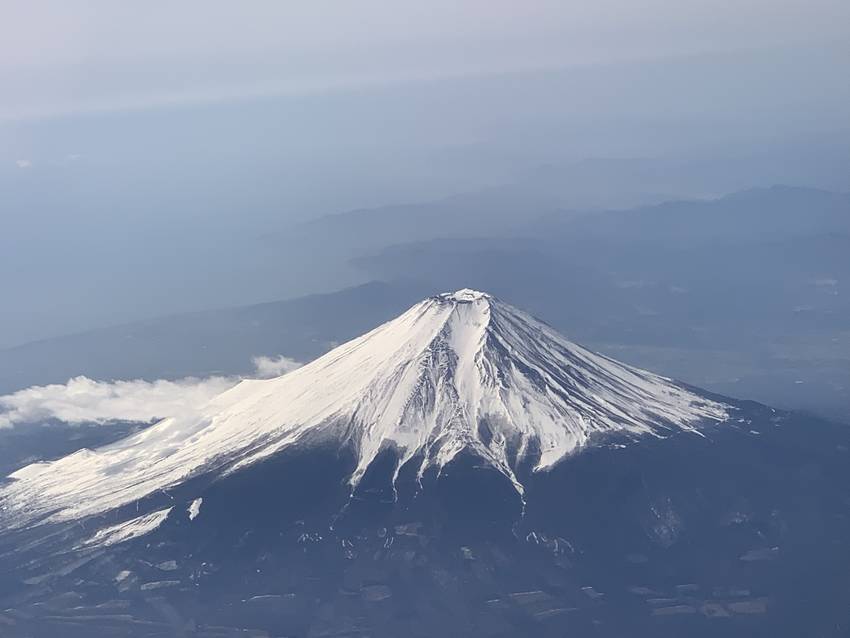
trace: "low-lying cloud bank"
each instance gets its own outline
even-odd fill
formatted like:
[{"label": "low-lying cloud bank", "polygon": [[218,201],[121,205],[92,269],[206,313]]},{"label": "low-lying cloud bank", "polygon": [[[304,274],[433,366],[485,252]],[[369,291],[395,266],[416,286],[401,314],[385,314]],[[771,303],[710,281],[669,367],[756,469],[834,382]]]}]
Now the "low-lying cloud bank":
[{"label": "low-lying cloud bank", "polygon": [[[90,423],[106,423],[120,421],[150,422],[161,418],[189,413],[201,407],[214,397],[237,384],[242,378],[234,376],[219,376],[152,381],[138,380],[96,381],[83,376],[70,379],[67,383],[31,387],[0,397],[0,428],[24,424],[55,420],[71,424]],[[272,357],[260,356],[252,359],[256,372],[249,378],[274,378],[298,368],[302,364],[283,356]]]}]

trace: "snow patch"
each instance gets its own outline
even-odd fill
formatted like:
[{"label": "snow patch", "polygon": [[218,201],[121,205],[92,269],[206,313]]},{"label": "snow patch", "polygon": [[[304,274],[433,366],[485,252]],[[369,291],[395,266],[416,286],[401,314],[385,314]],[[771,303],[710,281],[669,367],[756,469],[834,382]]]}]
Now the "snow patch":
[{"label": "snow patch", "polygon": [[99,530],[95,535],[82,544],[88,546],[110,546],[140,537],[154,531],[165,521],[172,509],[168,508],[138,517],[117,525]]},{"label": "snow patch", "polygon": [[472,302],[491,298],[490,294],[467,288],[450,293],[444,293],[438,296],[441,298],[448,301],[463,302]]},{"label": "snow patch", "polygon": [[194,499],[187,509],[189,520],[192,521],[199,515],[203,501],[203,498]]}]

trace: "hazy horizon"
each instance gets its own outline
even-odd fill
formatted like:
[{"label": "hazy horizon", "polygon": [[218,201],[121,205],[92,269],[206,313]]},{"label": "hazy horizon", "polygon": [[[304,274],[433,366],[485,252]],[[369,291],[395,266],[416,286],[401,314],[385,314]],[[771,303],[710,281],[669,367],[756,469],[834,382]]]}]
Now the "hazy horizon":
[{"label": "hazy horizon", "polygon": [[[850,158],[850,89],[833,78],[823,61],[850,59],[835,48],[807,48],[694,55],[538,71],[514,71],[376,85],[297,96],[272,96],[82,113],[0,122],[0,186],[4,191],[1,295],[16,301],[0,321],[0,346],[163,314],[271,300],[334,289],[362,280],[355,274],[291,278],[287,273],[299,265],[284,253],[258,258],[257,238],[284,232],[300,221],[354,209],[439,201],[445,197],[519,183],[530,198],[518,221],[542,214],[539,192],[542,174],[549,183],[542,190],[557,191],[557,174],[562,171],[564,184],[551,204],[566,208],[621,208],[668,199],[716,197],[738,190],[777,183],[847,191],[850,185],[845,168]],[[100,291],[104,264],[127,274]],[[643,193],[635,185],[651,164],[657,178]],[[227,260],[215,259],[225,241]],[[208,270],[212,261],[224,268],[217,274]]]}]

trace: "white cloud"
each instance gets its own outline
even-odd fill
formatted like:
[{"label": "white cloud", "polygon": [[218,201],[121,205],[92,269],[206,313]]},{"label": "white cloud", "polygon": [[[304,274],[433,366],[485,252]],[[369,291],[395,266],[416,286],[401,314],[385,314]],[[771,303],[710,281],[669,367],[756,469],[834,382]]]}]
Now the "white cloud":
[{"label": "white cloud", "polygon": [[21,423],[29,423],[53,419],[69,423],[106,423],[112,421],[132,421],[145,422],[199,408],[215,396],[233,386],[239,380],[225,377],[213,377],[206,379],[183,379],[176,381],[159,380],[151,382],[140,380],[102,382],[80,376],[70,379],[67,383],[31,387],[0,398],[0,427],[6,427]]},{"label": "white cloud", "polygon": [[253,357],[252,362],[255,368],[256,376],[263,379],[273,378],[287,373],[299,368],[302,364],[290,358],[281,355],[276,357],[261,356]]},{"label": "white cloud", "polygon": [[15,162],[18,168],[25,169],[31,168],[33,166],[33,162],[31,160],[27,159],[19,159]]},{"label": "white cloud", "polygon": [[[0,397],[0,428],[55,419],[70,424],[93,423],[104,424],[119,421],[150,422],[164,417],[189,414],[203,406],[214,397],[237,384],[241,378],[234,376],[214,376],[206,378],[187,378],[176,380],[140,380],[96,381],[84,376],[77,376],[66,383],[31,387]],[[256,371],[253,377],[268,378],[282,375],[301,366],[298,362],[283,356],[259,356],[252,359]]]}]

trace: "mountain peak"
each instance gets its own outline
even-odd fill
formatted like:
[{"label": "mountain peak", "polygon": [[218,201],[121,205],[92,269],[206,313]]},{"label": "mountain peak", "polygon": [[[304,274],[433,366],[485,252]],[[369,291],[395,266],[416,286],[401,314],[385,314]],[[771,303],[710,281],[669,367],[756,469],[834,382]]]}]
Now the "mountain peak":
[{"label": "mountain peak", "polygon": [[625,437],[658,436],[677,430],[695,430],[702,422],[726,420],[727,407],[671,380],[609,359],[571,342],[539,320],[484,293],[466,289],[426,299],[397,317],[293,372],[271,380],[245,380],[212,401],[197,414],[170,417],[129,438],[93,452],[78,453],[54,462],[29,466],[13,474],[14,481],[0,488],[0,509],[66,520],[107,511],[202,475],[225,475],[295,447],[328,441],[355,454],[356,468],[349,480],[354,489],[380,452],[391,449],[397,455],[396,478],[402,466],[412,462],[420,478],[430,467],[439,471],[465,450],[505,475],[521,494],[524,489],[518,475],[521,466],[543,471],[580,449],[612,433]]},{"label": "mountain peak", "polygon": [[491,295],[487,293],[468,288],[465,288],[452,292],[443,293],[437,296],[438,299],[461,303],[492,299]]}]

